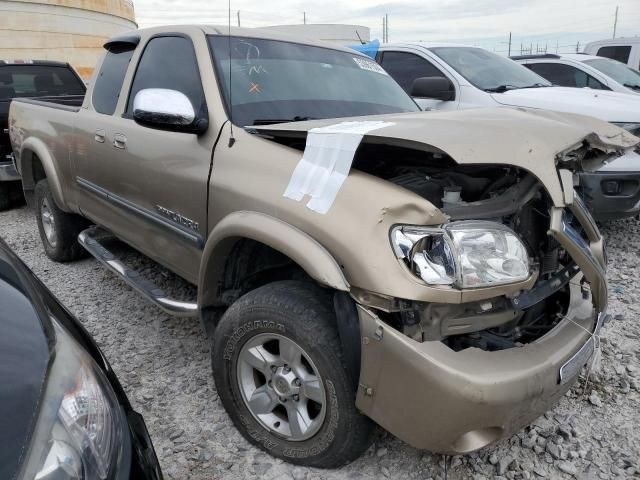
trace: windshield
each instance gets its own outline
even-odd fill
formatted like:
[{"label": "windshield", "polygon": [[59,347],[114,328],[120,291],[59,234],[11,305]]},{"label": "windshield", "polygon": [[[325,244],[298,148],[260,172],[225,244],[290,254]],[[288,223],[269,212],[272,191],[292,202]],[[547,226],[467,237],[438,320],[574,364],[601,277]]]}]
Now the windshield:
[{"label": "windshield", "polygon": [[583,60],[583,62],[595,68],[611,78],[629,88],[640,90],[640,72],[636,71],[624,64],[615,60],[604,58]]},{"label": "windshield", "polygon": [[483,49],[474,47],[435,47],[430,49],[435,54],[454,69],[468,81],[479,89],[487,91],[504,91],[513,89],[552,86],[548,81],[514,61]]},{"label": "windshield", "polygon": [[[260,125],[292,121],[419,111],[418,107],[393,79],[374,61],[360,55],[319,47],[280,41],[240,37],[210,36],[209,40],[219,80],[223,86],[223,91],[228,111],[232,111],[232,122],[241,126]],[[230,65],[232,91],[229,90]],[[231,48],[231,60],[229,60],[229,44]]]},{"label": "windshield", "polygon": [[79,78],[69,69],[65,67],[42,65],[16,64],[18,65],[8,65],[0,67],[0,100],[7,100],[12,98],[72,95],[84,95],[85,87]]}]

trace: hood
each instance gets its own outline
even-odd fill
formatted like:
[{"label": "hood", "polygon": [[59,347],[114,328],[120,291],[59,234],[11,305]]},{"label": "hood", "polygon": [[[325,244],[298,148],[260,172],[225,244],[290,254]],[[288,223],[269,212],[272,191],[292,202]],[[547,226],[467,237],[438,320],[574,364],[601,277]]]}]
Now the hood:
[{"label": "hood", "polygon": [[[382,143],[446,154],[459,164],[503,164],[516,166],[532,172],[544,184],[556,205],[563,205],[563,197],[555,162],[561,162],[585,144],[607,154],[622,153],[639,143],[640,139],[622,129],[590,117],[548,111],[505,108],[489,108],[447,112],[423,112],[320,120],[253,127],[249,130],[276,137],[305,137],[309,130],[345,122],[358,122],[384,121],[391,125],[367,133],[361,141],[367,143]],[[609,155],[601,155],[599,162],[591,162],[590,168],[600,168]]]},{"label": "hood", "polygon": [[28,447],[37,416],[41,396],[44,386],[50,357],[49,342],[35,304],[29,292],[30,288],[14,262],[15,258],[0,240],[0,328],[2,332],[0,336],[0,411],[4,413],[0,418],[0,478],[14,478],[21,465]]},{"label": "hood", "polygon": [[607,122],[617,122],[640,123],[640,96],[631,96],[625,93],[590,89],[586,88],[551,87],[509,90],[503,93],[491,93],[492,98],[501,105],[542,109],[592,116]]}]

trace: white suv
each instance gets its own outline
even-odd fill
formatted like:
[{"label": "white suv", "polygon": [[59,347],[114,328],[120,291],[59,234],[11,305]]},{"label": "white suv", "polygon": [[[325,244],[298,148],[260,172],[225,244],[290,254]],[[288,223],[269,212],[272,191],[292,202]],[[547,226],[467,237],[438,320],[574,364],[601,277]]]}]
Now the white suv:
[{"label": "white suv", "polygon": [[[610,91],[560,87],[554,86],[544,78],[514,61],[477,47],[449,44],[398,43],[381,45],[373,55],[378,63],[407,91],[424,110],[452,110],[482,107],[522,107],[551,110],[592,116],[615,124],[635,134],[640,136],[640,96],[626,94]],[[634,216],[640,214],[640,155],[634,152],[618,158],[596,172],[587,172],[580,175],[578,188],[596,218],[603,220]]]},{"label": "white suv", "polygon": [[621,62],[607,58],[584,54],[565,54],[559,55],[545,54],[543,55],[533,55],[515,56],[511,58],[549,81],[553,84],[559,86],[579,88],[588,88],[613,91],[623,93],[640,94],[640,72],[629,67]]}]

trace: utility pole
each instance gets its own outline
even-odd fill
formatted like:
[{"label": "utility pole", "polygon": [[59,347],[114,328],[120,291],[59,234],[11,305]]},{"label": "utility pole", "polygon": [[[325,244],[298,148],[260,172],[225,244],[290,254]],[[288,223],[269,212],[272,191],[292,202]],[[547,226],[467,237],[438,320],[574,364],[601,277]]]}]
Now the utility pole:
[{"label": "utility pole", "polygon": [[238,27],[241,27],[240,12],[240,10],[238,10],[237,13],[237,23]]},{"label": "utility pole", "polygon": [[556,48],[555,53],[558,54],[559,46],[559,40],[557,40],[556,43]]},{"label": "utility pole", "polygon": [[616,6],[614,21],[613,32],[613,37],[611,38],[615,39],[616,38],[617,24],[618,20],[619,6]]},{"label": "utility pole", "polygon": [[303,11],[303,23],[306,24],[306,11]]},{"label": "utility pole", "polygon": [[508,55],[510,58],[511,54],[512,38],[512,32],[509,33],[508,51]]},{"label": "utility pole", "polygon": [[576,53],[580,53],[580,41],[578,40],[576,47]]},{"label": "utility pole", "polygon": [[382,43],[386,43],[386,20],[384,16],[382,18]]},{"label": "utility pole", "polygon": [[386,19],[385,23],[386,33],[386,42],[389,42],[389,15],[387,14],[385,14],[385,19]]}]

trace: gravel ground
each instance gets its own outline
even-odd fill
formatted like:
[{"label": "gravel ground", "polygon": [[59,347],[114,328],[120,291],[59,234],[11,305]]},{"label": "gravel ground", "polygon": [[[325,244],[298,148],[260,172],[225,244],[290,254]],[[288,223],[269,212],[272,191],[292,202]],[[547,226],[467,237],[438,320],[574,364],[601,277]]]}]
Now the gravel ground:
[{"label": "gravel ground", "polygon": [[[409,479],[445,478],[445,458],[414,449],[384,432],[363,457],[342,469],[330,471],[295,467],[273,458],[249,445],[233,427],[220,402],[211,376],[208,344],[197,320],[172,318],[150,305],[122,282],[91,259],[64,265],[53,263],[43,253],[32,210],[22,208],[0,214],[0,235],[73,313],[80,319],[104,350],[134,406],[145,418],[166,477],[178,479],[245,478],[285,479],[347,479],[386,478]],[[601,362],[585,388],[584,380],[566,395],[556,408],[516,435],[489,449],[470,455],[446,459],[449,479],[484,478],[640,478],[640,289],[634,284],[640,264],[640,221],[628,220],[602,225],[609,246],[610,312],[614,319],[603,332]],[[123,247],[120,252],[164,288],[183,298],[194,297],[195,290],[179,278],[156,267],[138,254]]]}]

